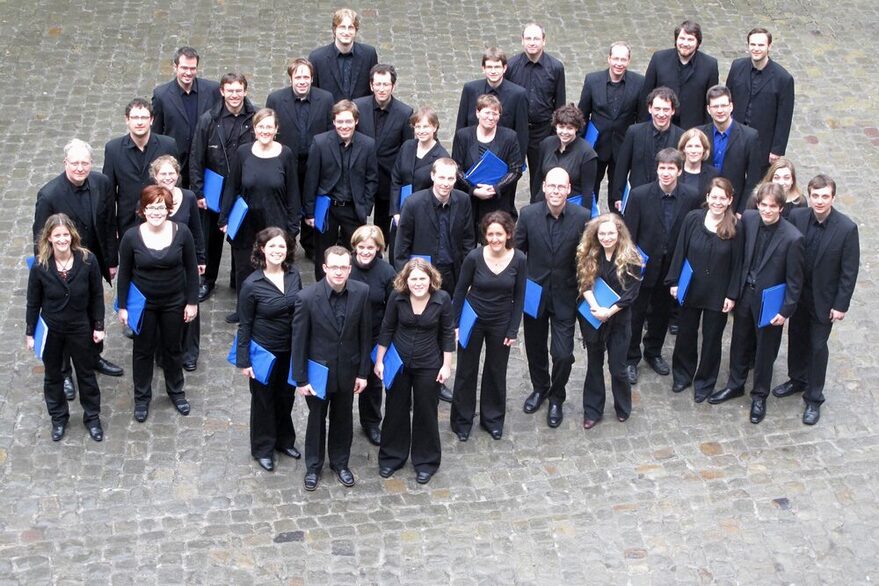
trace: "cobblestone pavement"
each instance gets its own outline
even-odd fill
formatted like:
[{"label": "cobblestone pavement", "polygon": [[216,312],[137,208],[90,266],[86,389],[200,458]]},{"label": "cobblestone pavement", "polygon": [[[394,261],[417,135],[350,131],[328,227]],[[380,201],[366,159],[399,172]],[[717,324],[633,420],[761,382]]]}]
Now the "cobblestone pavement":
[{"label": "cobblestone pavement", "polygon": [[[105,141],[124,132],[122,106],[171,77],[170,55],[179,44],[191,44],[202,51],[202,76],[216,79],[228,69],[246,72],[256,103],[284,83],[285,61],[329,40],[331,3],[318,1],[303,15],[303,3],[219,1],[0,2],[0,45],[6,90],[0,93],[0,147],[5,163],[0,182],[4,212],[0,218],[0,336],[7,341],[0,358],[0,584],[330,583],[869,584],[877,580],[879,426],[875,388],[878,317],[866,304],[879,293],[875,272],[877,233],[866,224],[879,210],[868,175],[879,166],[879,106],[875,76],[879,4],[866,0],[795,0],[659,3],[638,0],[622,3],[520,1],[463,3],[438,1],[360,3],[363,37],[400,70],[399,97],[410,104],[434,103],[441,113],[441,138],[448,148],[461,85],[478,76],[482,47],[497,44],[514,54],[522,24],[536,16],[548,29],[548,49],[567,63],[569,101],[577,101],[584,73],[604,67],[605,48],[615,39],[628,39],[634,47],[633,70],[643,71],[653,50],[671,46],[673,27],[687,16],[702,22],[705,51],[719,58],[723,80],[731,60],[745,53],[745,31],[760,23],[776,35],[772,53],[797,79],[797,104],[789,155],[799,164],[801,184],[818,171],[830,172],[839,182],[838,207],[860,222],[863,253],[859,286],[848,318],[834,329],[827,401],[820,424],[811,429],[801,425],[802,402],[770,398],[767,418],[759,427],[748,423],[746,400],[711,407],[671,393],[670,380],[642,370],[632,418],[623,425],[609,417],[589,433],[582,430],[579,394],[586,356],[578,349],[563,426],[551,431],[541,413],[525,416],[520,407],[529,389],[522,345],[511,356],[507,429],[502,442],[476,432],[469,443],[459,444],[447,427],[448,405],[440,404],[444,464],[429,486],[418,486],[410,468],[385,481],[377,475],[376,450],[356,433],[351,464],[359,484],[346,490],[327,473],[315,494],[303,492],[303,462],[282,459],[275,474],[265,473],[249,458],[248,395],[244,382],[224,360],[234,330],[222,321],[234,298],[225,285],[202,307],[203,351],[198,371],[186,379],[193,414],[183,419],[159,396],[146,425],[132,421],[131,377],[101,380],[106,441],[96,445],[79,423],[80,407],[74,404],[67,438],[53,444],[41,391],[42,367],[24,348],[25,257],[37,188],[61,170],[62,145],[73,136],[89,140],[100,152]],[[130,368],[130,345],[115,323],[110,329],[107,357]],[[297,400],[294,412],[301,448],[306,408]],[[783,350],[774,379],[784,379]]]}]

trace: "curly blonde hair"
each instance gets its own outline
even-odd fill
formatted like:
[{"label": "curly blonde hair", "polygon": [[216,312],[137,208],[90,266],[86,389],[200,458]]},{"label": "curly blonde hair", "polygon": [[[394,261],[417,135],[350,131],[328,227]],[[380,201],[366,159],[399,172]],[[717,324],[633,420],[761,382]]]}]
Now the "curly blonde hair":
[{"label": "curly blonde hair", "polygon": [[618,214],[606,213],[591,220],[588,224],[577,247],[576,255],[578,284],[580,291],[584,292],[593,288],[600,266],[600,255],[604,254],[604,249],[598,239],[598,232],[601,225],[608,222],[613,223],[617,230],[618,234],[614,261],[618,280],[625,289],[626,275],[636,279],[640,278],[643,262],[640,256],[627,228]]}]

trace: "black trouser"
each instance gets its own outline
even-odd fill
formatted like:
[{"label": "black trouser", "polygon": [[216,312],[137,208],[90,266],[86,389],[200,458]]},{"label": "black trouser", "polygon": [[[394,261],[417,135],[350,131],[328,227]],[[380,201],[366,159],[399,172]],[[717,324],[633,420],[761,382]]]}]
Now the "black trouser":
[{"label": "black trouser", "polygon": [[316,282],[324,278],[323,268],[324,252],[327,248],[338,244],[350,250],[351,238],[355,230],[362,225],[356,214],[353,202],[349,202],[346,206],[331,205],[327,215],[325,230],[322,234],[315,229],[314,250],[314,269]]},{"label": "black trouser", "polygon": [[200,310],[194,320],[184,324],[183,330],[182,351],[182,360],[184,363],[188,362],[197,363],[200,353]]},{"label": "black trouser", "polygon": [[616,210],[612,202],[612,195],[614,192],[614,184],[615,162],[612,158],[607,161],[603,161],[599,158],[597,161],[597,171],[593,191],[596,197],[596,201],[600,201],[600,189],[603,178],[607,174],[608,185],[607,190],[607,201],[608,211],[614,212]]},{"label": "black trouser", "polygon": [[[540,174],[542,163],[539,158],[540,144],[543,139],[551,135],[553,131],[550,120],[542,123],[533,123],[529,124],[529,141],[526,154],[529,173],[530,193],[532,203],[536,201],[537,196],[541,191],[542,185],[544,178]],[[549,169],[543,169],[544,173],[549,171]]]},{"label": "black trouser", "polygon": [[362,428],[367,429],[380,426],[382,419],[382,415],[381,411],[383,387],[382,381],[370,370],[367,380],[367,386],[360,394],[358,398],[359,417],[360,423]]},{"label": "black trouser", "polygon": [[768,326],[758,329],[752,307],[754,303],[760,303],[753,288],[746,286],[735,308],[730,354],[730,371],[726,387],[734,389],[742,389],[747,379],[750,359],[754,358],[754,385],[751,395],[755,397],[764,398],[768,396],[771,385],[773,365],[779,349],[783,330],[782,326]]},{"label": "black trouser", "polygon": [[[63,357],[61,370],[63,377],[72,377],[73,372],[72,370],[70,357],[66,347],[63,351]],[[104,342],[103,340],[95,345],[95,351],[96,353],[95,360],[100,359],[104,348]]]},{"label": "black trouser", "polygon": [[[397,375],[392,386],[387,392],[385,417],[382,424],[379,457],[379,466],[397,470],[405,464],[411,452],[412,463],[416,471],[433,473],[438,469],[441,459],[441,446],[437,418],[439,384],[436,380],[438,369],[423,369],[404,367]],[[410,422],[410,408],[412,415]]]},{"label": "black trouser", "polygon": [[152,397],[151,385],[153,376],[154,358],[160,343],[164,350],[162,366],[167,393],[173,402],[184,398],[184,379],[182,367],[182,355],[183,305],[157,307],[148,303],[144,311],[140,333],[134,339],[132,357],[132,365],[135,405],[148,405]]},{"label": "black trouser", "polygon": [[[549,399],[550,403],[561,404],[566,400],[566,387],[574,361],[573,348],[575,317],[561,318],[545,311],[541,316],[535,319],[526,314],[523,319],[526,354],[531,382],[534,391]],[[551,330],[549,356],[547,352],[547,341]],[[552,371],[550,376],[549,361],[550,354],[552,358]]]},{"label": "black trouser", "polygon": [[504,344],[508,322],[497,324],[488,324],[480,319],[473,326],[467,348],[458,346],[456,373],[453,398],[450,416],[450,424],[453,432],[470,432],[475,414],[476,402],[476,387],[481,351],[484,343],[485,349],[480,397],[480,425],[490,431],[503,430],[505,417],[507,387],[506,378],[510,348]]},{"label": "black trouser", "polygon": [[209,209],[200,209],[200,214],[205,242],[206,268],[203,277],[205,281],[211,285],[215,284],[217,280],[226,235],[219,229],[218,224],[219,214]]},{"label": "black trouser", "polygon": [[[313,256],[314,248],[315,230],[305,222],[304,207],[300,212],[301,217],[299,237],[300,245],[308,256]],[[298,179],[300,194],[304,194],[304,182],[307,169],[308,152],[298,154]]]},{"label": "black trouser", "polygon": [[457,275],[453,264],[434,264],[434,268],[436,268],[442,277],[441,289],[446,292],[452,297],[454,296],[454,292],[456,287]]},{"label": "black trouser", "polygon": [[670,295],[668,288],[658,282],[655,286],[651,287],[642,286],[636,299],[632,306],[631,337],[626,361],[630,365],[637,365],[642,357],[641,348],[642,334],[645,320],[647,323],[647,331],[643,338],[644,342],[644,358],[650,358],[661,357],[662,348],[668,328],[670,310],[673,299]]},{"label": "black trouser", "polygon": [[294,447],[295,433],[291,415],[295,397],[295,389],[287,383],[287,366],[290,362],[290,352],[275,352],[276,361],[268,380],[268,384],[264,385],[255,379],[248,379],[251,396],[250,435],[251,453],[254,458],[271,458],[274,450]]},{"label": "black trouser", "polygon": [[[389,213],[389,199],[380,197],[377,195],[374,202],[373,215],[373,224],[381,229],[386,243],[390,242],[390,231],[391,217]],[[350,239],[345,243],[346,247],[350,247]]]},{"label": "black trouser", "polygon": [[814,304],[809,293],[804,293],[791,318],[788,333],[789,338],[788,351],[788,374],[791,381],[805,389],[803,397],[805,402],[816,406],[821,405],[825,399],[823,393],[829,356],[828,341],[832,326],[832,322],[825,323],[819,322],[814,314]]},{"label": "black trouser", "polygon": [[65,356],[69,356],[75,369],[77,382],[79,389],[79,400],[83,410],[83,420],[86,425],[99,421],[100,407],[100,392],[94,371],[94,367],[98,356],[97,347],[92,338],[92,331],[87,329],[78,333],[65,334],[49,329],[43,354],[44,371],[44,398],[53,424],[66,424],[69,419],[69,410],[63,387],[64,376],[62,366]]},{"label": "black trouser", "polygon": [[[680,311],[678,322],[679,331],[675,341],[672,370],[674,384],[688,384],[693,383],[695,396],[704,398],[713,393],[716,385],[722,354],[722,339],[727,321],[727,314],[720,311],[683,306]],[[700,318],[702,339],[701,352],[697,352]]]},{"label": "black trouser", "polygon": [[[323,400],[313,396],[307,396],[306,400],[309,410],[305,443],[305,456],[307,472],[319,472],[324,464],[325,454],[328,452],[331,469],[335,471],[348,467],[351,445],[353,437],[352,424],[353,392],[353,380],[349,389],[326,394],[327,398]],[[327,415],[329,415],[329,436],[327,432]]]},{"label": "black trouser", "polygon": [[252,242],[250,246],[238,248],[232,246],[232,258],[234,266],[234,274],[236,289],[236,312],[237,310],[237,299],[240,294],[244,280],[255,270],[250,261],[252,253]]},{"label": "black trouser", "polygon": [[631,317],[626,309],[615,315],[601,327],[607,331],[601,331],[594,341],[587,341],[587,367],[583,390],[583,401],[584,419],[598,420],[602,418],[605,406],[606,392],[604,377],[604,358],[606,349],[608,360],[608,365],[611,376],[611,388],[614,400],[614,408],[618,417],[628,418],[632,408],[631,390],[626,371],[626,355],[631,333]]}]

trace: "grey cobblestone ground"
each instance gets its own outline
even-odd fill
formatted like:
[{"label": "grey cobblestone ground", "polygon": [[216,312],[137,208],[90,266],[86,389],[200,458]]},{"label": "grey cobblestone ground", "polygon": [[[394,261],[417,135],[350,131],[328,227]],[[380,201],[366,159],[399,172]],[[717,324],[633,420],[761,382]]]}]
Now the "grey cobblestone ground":
[{"label": "grey cobblestone ground", "polygon": [[[684,2],[556,2],[460,3],[435,1],[358,4],[364,18],[362,37],[400,70],[399,97],[410,104],[433,103],[441,111],[441,138],[448,147],[461,84],[477,77],[482,46],[497,44],[515,53],[522,23],[537,16],[549,29],[549,49],[567,63],[569,100],[577,100],[584,73],[603,67],[607,44],[626,38],[635,48],[632,68],[643,72],[652,50],[671,46],[673,25],[688,16],[702,22],[705,50],[719,58],[723,79],[732,59],[744,54],[744,32],[758,23],[770,27],[776,38],[772,53],[797,79],[797,107],[789,154],[799,164],[801,182],[820,170],[830,172],[841,185],[837,204],[861,225],[862,273],[849,318],[834,329],[827,404],[818,427],[803,427],[799,399],[770,400],[768,416],[759,427],[748,423],[745,401],[711,408],[670,392],[670,380],[642,371],[632,419],[624,425],[609,420],[584,433],[579,396],[586,356],[579,350],[562,427],[548,430],[544,411],[528,417],[520,406],[529,389],[522,347],[511,358],[507,433],[499,443],[480,433],[461,445],[447,429],[448,406],[441,404],[444,465],[428,487],[417,486],[407,470],[386,481],[377,476],[376,450],[357,434],[351,464],[359,484],[347,491],[326,474],[317,493],[303,492],[303,463],[283,459],[274,475],[262,472],[249,458],[247,386],[223,360],[234,331],[222,321],[234,298],[225,286],[202,308],[203,352],[198,372],[186,379],[193,415],[182,418],[159,396],[146,425],[132,421],[131,378],[101,379],[106,440],[99,445],[89,440],[74,405],[69,433],[59,445],[51,442],[41,390],[41,367],[23,347],[24,267],[36,190],[61,170],[61,146],[74,135],[97,146],[124,132],[122,107],[171,77],[170,56],[178,44],[196,45],[203,55],[202,75],[215,79],[228,69],[246,72],[256,102],[284,83],[285,61],[329,40],[330,3],[207,1],[0,2],[0,45],[6,90],[0,94],[0,148],[6,165],[0,183],[4,213],[0,217],[0,338],[0,464],[0,584],[328,583],[869,584],[877,580],[877,465],[879,461],[875,353],[879,320],[867,305],[879,291],[874,271],[877,234],[868,221],[879,212],[870,177],[879,162],[879,106],[876,101],[877,5],[867,0]],[[130,344],[111,326],[107,356],[130,369]],[[305,408],[298,400],[294,412],[301,448]]]}]

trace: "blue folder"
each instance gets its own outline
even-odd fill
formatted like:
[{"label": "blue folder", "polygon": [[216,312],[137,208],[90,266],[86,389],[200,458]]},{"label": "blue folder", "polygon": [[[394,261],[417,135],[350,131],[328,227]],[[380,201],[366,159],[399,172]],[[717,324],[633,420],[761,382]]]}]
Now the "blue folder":
[{"label": "blue folder", "polygon": [[401,187],[398,210],[402,210],[404,204],[407,199],[411,196],[413,192],[413,188],[412,184],[406,184]]},{"label": "blue folder", "polygon": [[466,350],[473,327],[478,317],[470,303],[465,298],[462,310],[459,320],[458,337],[460,346]]},{"label": "blue folder", "polygon": [[583,205],[583,199],[582,195],[578,194],[573,195],[567,198],[567,202],[570,204],[573,204],[581,206]]},{"label": "blue folder", "polygon": [[34,353],[37,359],[42,360],[43,358],[43,353],[45,346],[48,333],[48,326],[40,314],[34,333]]},{"label": "blue folder", "polygon": [[630,191],[630,187],[629,183],[627,183],[624,190],[622,198],[621,203],[620,213],[624,215],[627,205],[629,197]]},{"label": "blue folder", "polygon": [[693,269],[689,261],[685,258],[678,281],[677,302],[682,306],[685,300],[686,294],[691,282],[693,274]]},{"label": "blue folder", "polygon": [[227,225],[227,236],[233,240],[237,234],[248,211],[248,206],[244,199],[239,195],[232,208],[229,215]]},{"label": "blue folder", "polygon": [[411,256],[410,254],[410,260],[412,259],[419,258],[425,260],[427,263],[432,264],[432,257],[429,255],[412,254]]},{"label": "blue folder", "polygon": [[[251,340],[249,346],[249,354],[251,365],[255,377],[262,385],[267,385],[271,372],[276,361],[276,356],[264,348],[255,341]],[[238,336],[236,333],[226,360],[234,366],[237,366],[237,354]]]},{"label": "blue folder", "polygon": [[591,120],[587,126],[585,134],[585,139],[588,144],[594,149],[598,139],[600,132]]},{"label": "blue folder", "polygon": [[35,262],[35,257],[33,256],[29,256],[25,259],[28,270],[31,270]]},{"label": "blue folder", "polygon": [[542,293],[542,286],[530,279],[526,279],[526,285],[524,303],[524,312],[531,317],[536,319],[538,315]]},{"label": "blue folder", "polygon": [[325,232],[326,228],[326,223],[329,210],[332,201],[330,197],[326,195],[317,195],[315,201],[314,218],[316,230],[321,233]]},{"label": "blue folder", "polygon": [[643,264],[641,271],[641,277],[645,274],[649,257],[640,247],[636,245],[636,249],[641,257]]},{"label": "blue folder", "polygon": [[[137,288],[133,281],[129,285],[127,300],[128,322],[129,328],[136,334],[140,333],[142,325],[143,315],[146,303],[146,299],[142,292]],[[118,307],[118,299],[117,301],[117,309]]]},{"label": "blue folder", "polygon": [[205,169],[203,183],[203,193],[205,197],[208,209],[218,213],[220,212],[221,198],[224,181],[223,176],[209,169]]},{"label": "blue folder", "polygon": [[[382,384],[386,389],[390,389],[396,376],[403,367],[403,362],[394,344],[392,342],[387,349],[383,361],[384,368]],[[378,345],[376,344],[373,348],[370,356],[373,364],[376,364]]]},{"label": "blue folder", "polygon": [[763,290],[760,317],[758,327],[762,328],[770,325],[771,320],[780,312],[784,304],[784,300],[786,293],[786,284],[782,283]]},{"label": "blue folder", "polygon": [[509,172],[509,166],[492,152],[487,150],[479,161],[476,162],[465,174],[464,179],[473,186],[480,184],[494,185],[505,175]]},{"label": "blue folder", "polygon": [[598,205],[598,199],[595,193],[593,193],[592,198],[592,202],[591,219],[596,217],[600,215],[600,209]]},{"label": "blue folder", "polygon": [[[326,399],[329,370],[328,367],[309,359],[307,371],[310,384],[316,396],[321,399]],[[288,383],[293,386],[300,386],[293,378],[293,366],[291,357],[290,369],[288,373]]]},{"label": "blue folder", "polygon": [[[600,307],[609,308],[620,299],[620,296],[608,286],[606,282],[599,276],[595,282],[593,288],[593,294]],[[599,329],[602,324],[591,312],[588,302],[584,298],[578,306],[578,311],[593,328]]]}]

